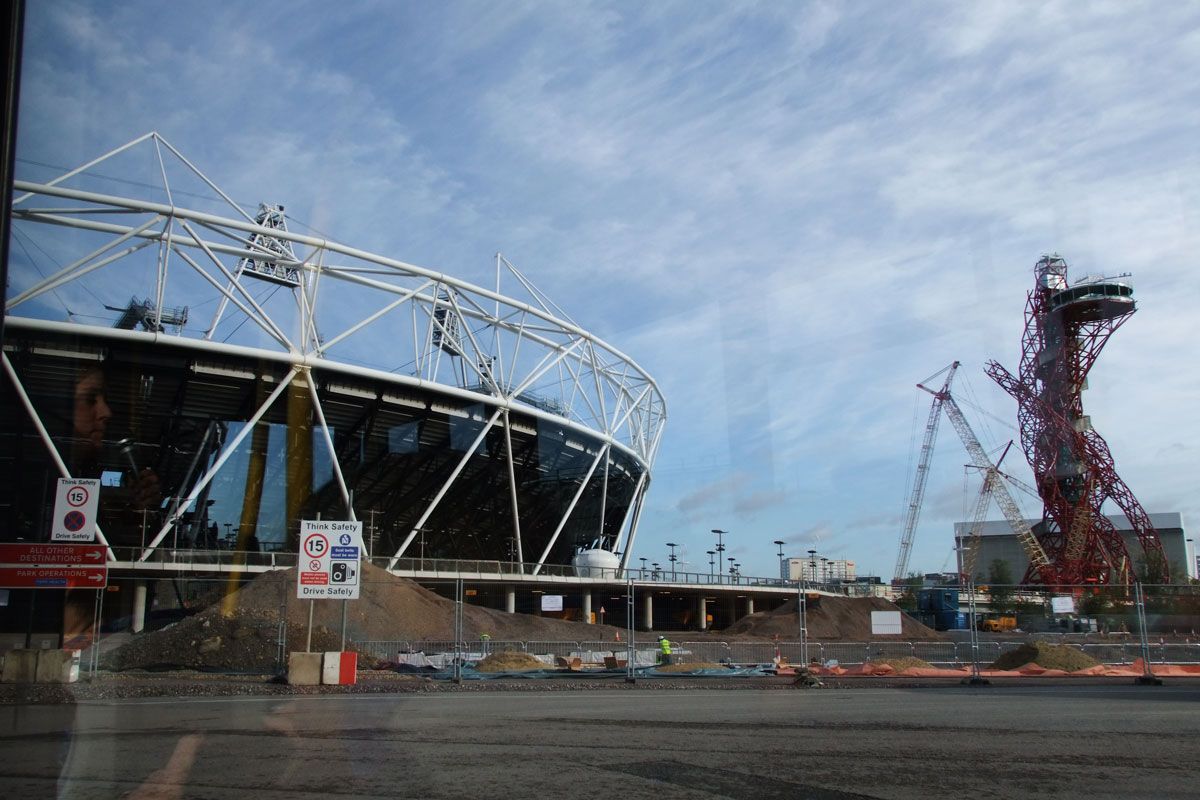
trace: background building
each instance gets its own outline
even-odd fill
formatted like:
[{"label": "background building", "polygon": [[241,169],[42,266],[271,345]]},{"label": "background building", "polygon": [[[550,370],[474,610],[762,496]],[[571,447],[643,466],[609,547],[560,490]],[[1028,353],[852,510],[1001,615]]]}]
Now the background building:
[{"label": "background building", "polygon": [[846,560],[835,560],[818,557],[812,558],[788,558],[788,580],[795,581],[818,582],[841,582],[854,581],[857,577],[855,561]]},{"label": "background building", "polygon": [[[990,565],[995,559],[1006,562],[1014,581],[1019,581],[1026,570],[1028,561],[1010,525],[1005,520],[983,522],[979,540],[980,549],[975,558],[975,580],[986,579]],[[1181,513],[1150,513],[1150,518],[1159,535],[1174,581],[1180,581],[1189,577],[1196,578],[1196,564],[1190,557]],[[1107,515],[1117,530],[1133,560],[1133,574],[1140,576],[1144,571],[1144,557],[1136,534],[1123,515]],[[957,522],[954,528],[956,548],[971,543],[967,536],[971,523]],[[1040,524],[1040,520],[1026,520],[1031,527]]]}]

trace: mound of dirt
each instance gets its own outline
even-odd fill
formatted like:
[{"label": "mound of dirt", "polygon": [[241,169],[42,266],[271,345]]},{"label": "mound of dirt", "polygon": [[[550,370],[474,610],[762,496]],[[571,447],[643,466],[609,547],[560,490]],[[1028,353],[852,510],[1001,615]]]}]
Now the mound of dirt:
[{"label": "mound of dirt", "polygon": [[489,655],[477,663],[475,667],[479,672],[490,673],[497,673],[546,669],[546,665],[530,654],[518,651],[501,651]]},{"label": "mound of dirt", "polygon": [[[276,666],[280,620],[287,619],[287,651],[304,648],[310,603],[295,597],[296,574],[294,568],[261,574],[193,616],[161,630],[139,635],[107,656],[104,667],[117,670],[171,666],[202,669],[272,671]],[[381,568],[362,563],[360,599],[347,602],[347,641],[393,641],[450,640],[454,638],[454,602]],[[500,611],[467,604],[464,609],[464,640],[477,640],[486,633],[494,640],[615,641],[622,629]],[[314,605],[313,650],[335,650],[340,648],[342,603],[323,599]]]},{"label": "mound of dirt", "polygon": [[1072,672],[1096,666],[1100,663],[1075,646],[1067,645],[1057,645],[1039,641],[1031,641],[1023,644],[1019,647],[1004,653],[990,665],[990,669],[1003,670],[1014,670],[1029,664],[1035,664],[1045,669],[1062,670]]},{"label": "mound of dirt", "polygon": [[[871,611],[899,611],[896,605],[882,598],[855,598],[823,596],[817,606],[809,603],[806,612],[808,635],[811,640],[829,640],[864,641],[872,638],[871,627]],[[791,641],[798,637],[797,600],[793,598],[775,609],[746,616],[722,632],[733,634],[778,638]],[[937,640],[943,638],[940,634],[903,613],[901,639]]]}]

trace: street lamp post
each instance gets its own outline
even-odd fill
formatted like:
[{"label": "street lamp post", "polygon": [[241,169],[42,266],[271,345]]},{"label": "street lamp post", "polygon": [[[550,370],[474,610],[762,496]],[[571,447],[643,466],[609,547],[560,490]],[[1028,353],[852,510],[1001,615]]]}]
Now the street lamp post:
[{"label": "street lamp post", "polygon": [[643,581],[645,579],[646,567],[648,559],[645,557],[640,557],[641,565],[641,572],[640,577]]},{"label": "street lamp post", "polygon": [[[717,535],[717,544],[715,548],[716,558],[716,564],[721,565],[723,554],[725,547],[723,544],[723,536],[728,534],[728,531],[720,529],[711,529],[711,532]],[[720,575],[718,572],[718,580],[720,580]]]},{"label": "street lamp post", "polygon": [[714,567],[714,558],[715,554],[716,554],[714,550],[709,550],[705,552],[709,556],[710,570],[710,581],[714,576],[715,572]]},{"label": "street lamp post", "polygon": [[667,543],[667,545],[670,549],[670,553],[668,558],[671,564],[672,576],[672,581],[676,580],[676,564],[677,558],[675,553],[675,549],[678,545],[675,543]]},{"label": "street lamp post", "polygon": [[782,540],[773,540],[778,549],[780,572],[780,579],[786,581],[788,577],[784,564],[783,546],[785,542]]},{"label": "street lamp post", "polygon": [[816,560],[816,549],[809,549],[808,552],[810,559],[810,564],[809,575],[810,579],[813,583],[817,583]]}]

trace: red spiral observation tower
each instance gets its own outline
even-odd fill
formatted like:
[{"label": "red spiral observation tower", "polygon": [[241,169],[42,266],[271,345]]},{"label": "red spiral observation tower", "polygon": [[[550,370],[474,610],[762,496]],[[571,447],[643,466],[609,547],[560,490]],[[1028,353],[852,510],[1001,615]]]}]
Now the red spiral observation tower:
[{"label": "red spiral observation tower", "polygon": [[[1036,286],[1028,295],[1019,376],[1014,376],[996,361],[989,362],[986,373],[1017,400],[1021,443],[1034,473],[1037,489],[1043,502],[1043,520],[1035,531],[1051,562],[1055,584],[1103,583],[1128,584],[1133,580],[1135,566],[1120,535],[1101,509],[1109,499],[1126,515],[1142,547],[1147,580],[1167,581],[1168,567],[1157,531],[1137,499],[1118,475],[1107,443],[1091,426],[1090,418],[1083,413],[1082,392],[1087,386],[1087,376],[1108,339],[1136,310],[1132,288],[1124,276],[1109,278],[1087,276],[1069,285],[1066,260],[1056,254],[1044,256],[1035,264]],[[1024,582],[1048,582],[1045,571],[1029,569]]]}]

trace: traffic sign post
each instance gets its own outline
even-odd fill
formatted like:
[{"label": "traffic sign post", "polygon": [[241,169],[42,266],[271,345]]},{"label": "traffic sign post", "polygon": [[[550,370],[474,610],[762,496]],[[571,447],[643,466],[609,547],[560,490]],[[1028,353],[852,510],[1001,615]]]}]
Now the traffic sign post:
[{"label": "traffic sign post", "polygon": [[297,572],[297,598],[302,599],[358,599],[360,587],[360,561],[364,551],[361,521],[302,520],[300,534],[300,554]]},{"label": "traffic sign post", "polygon": [[[361,521],[300,520],[300,549],[297,568],[297,598],[310,600],[334,598],[342,600],[342,649],[345,650],[346,620],[346,600],[358,599],[360,586],[360,562],[364,549]],[[311,652],[314,602],[310,602],[306,652]]]},{"label": "traffic sign post", "polygon": [[58,478],[51,532],[51,542],[92,542],[95,538],[96,517],[98,506],[100,483],[99,479]]}]

